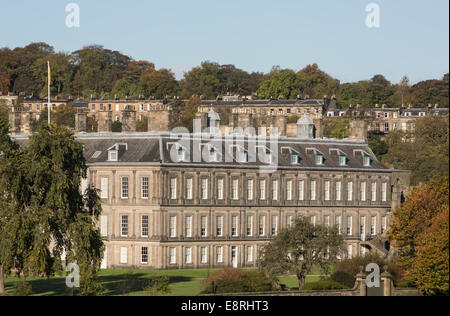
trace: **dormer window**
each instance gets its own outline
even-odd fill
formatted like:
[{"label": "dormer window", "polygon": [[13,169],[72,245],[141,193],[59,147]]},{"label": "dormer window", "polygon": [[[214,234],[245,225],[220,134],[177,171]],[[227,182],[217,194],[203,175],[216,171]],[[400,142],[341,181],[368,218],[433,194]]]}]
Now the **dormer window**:
[{"label": "dormer window", "polygon": [[370,156],[364,155],[363,158],[363,166],[368,167],[372,166],[371,165],[372,160]]},{"label": "dormer window", "polygon": [[321,154],[316,154],[315,157],[315,164],[318,165],[323,165],[324,163],[324,156]]},{"label": "dormer window", "polygon": [[220,160],[220,153],[213,147],[211,147],[209,151],[209,161],[212,162],[219,162]]},{"label": "dormer window", "polygon": [[346,166],[347,164],[347,157],[344,155],[339,155],[339,165],[342,166]]},{"label": "dormer window", "polygon": [[118,161],[118,151],[116,150],[109,150],[108,153],[108,161],[114,161],[114,162]]},{"label": "dormer window", "polygon": [[290,156],[290,160],[291,164],[298,164],[300,162],[300,158],[298,154],[291,154]]},{"label": "dormer window", "polygon": [[238,148],[240,149],[237,149],[237,161],[241,163],[245,163],[248,162],[248,153],[244,150],[242,148]]},{"label": "dormer window", "polygon": [[187,155],[187,154],[186,150],[182,147],[180,147],[182,146],[178,147],[177,152],[177,160],[178,162],[185,161],[186,161]]}]

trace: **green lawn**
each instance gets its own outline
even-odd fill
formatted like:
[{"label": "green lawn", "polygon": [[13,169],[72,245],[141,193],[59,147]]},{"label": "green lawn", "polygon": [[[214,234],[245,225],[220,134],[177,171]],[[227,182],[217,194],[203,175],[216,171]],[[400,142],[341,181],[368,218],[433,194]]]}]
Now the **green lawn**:
[{"label": "green lawn", "polygon": [[[143,289],[149,280],[157,276],[168,276],[170,293],[165,295],[180,296],[194,296],[200,294],[203,285],[203,281],[207,278],[208,274],[212,274],[220,269],[170,270],[129,270],[110,269],[99,272],[99,279],[105,290],[105,295],[119,295],[142,296],[149,295]],[[70,295],[65,284],[65,277],[53,277],[48,279],[40,278],[26,278],[25,280],[31,285],[33,294],[39,296],[57,296]],[[293,290],[298,290],[298,283],[295,276],[282,276],[279,281]],[[14,284],[18,279],[14,277],[7,277],[5,285],[8,292],[12,293],[14,289]],[[307,283],[317,281],[319,276],[309,276],[306,280]]]}]

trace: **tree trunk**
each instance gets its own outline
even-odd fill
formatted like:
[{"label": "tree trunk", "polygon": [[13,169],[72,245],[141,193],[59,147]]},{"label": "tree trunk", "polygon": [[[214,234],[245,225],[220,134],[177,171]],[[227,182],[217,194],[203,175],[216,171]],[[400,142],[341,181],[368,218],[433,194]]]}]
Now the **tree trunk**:
[{"label": "tree trunk", "polygon": [[0,266],[0,294],[6,294],[5,288],[4,285],[4,279],[3,268],[1,264]]},{"label": "tree trunk", "polygon": [[302,289],[305,283],[305,274],[300,272],[301,273],[297,273],[298,282],[299,286],[299,292]]}]

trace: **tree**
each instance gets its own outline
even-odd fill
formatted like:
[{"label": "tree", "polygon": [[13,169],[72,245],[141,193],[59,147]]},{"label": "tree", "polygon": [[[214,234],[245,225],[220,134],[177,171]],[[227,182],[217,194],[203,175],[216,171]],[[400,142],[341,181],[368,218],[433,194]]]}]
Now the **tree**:
[{"label": "tree", "polygon": [[331,77],[320,69],[317,64],[311,64],[313,65],[308,65],[297,73],[298,84],[301,94],[310,96],[312,98],[317,98],[330,97],[336,94],[339,88],[339,81]]},{"label": "tree", "polygon": [[278,98],[280,97],[286,99],[292,98],[296,98],[300,91],[298,86],[297,77],[294,71],[289,69],[280,70],[276,68],[274,68],[271,73],[267,75],[265,79],[262,82],[257,92],[259,97],[264,99],[273,98]]},{"label": "tree", "polygon": [[115,83],[111,93],[111,97],[113,97],[117,96],[122,99],[126,97],[137,97],[142,94],[144,93],[144,92],[140,86],[136,84],[127,82],[126,80],[120,79],[115,82]]},{"label": "tree", "polygon": [[220,64],[207,61],[202,62],[200,67],[196,67],[191,70],[185,74],[184,79],[182,83],[183,88],[182,93],[183,98],[187,99],[194,95],[200,95],[206,98],[211,99],[215,99],[221,91],[220,87],[221,85],[219,77]]},{"label": "tree", "polygon": [[259,267],[265,271],[272,277],[278,275],[286,273],[294,273],[297,277],[299,285],[299,291],[303,286],[307,275],[313,266],[319,266],[323,271],[327,273],[330,265],[336,262],[336,257],[343,254],[344,250],[344,244],[343,239],[336,228],[331,228],[321,225],[314,225],[306,217],[299,217],[291,228],[281,230],[277,236],[267,245],[262,248],[259,259]]},{"label": "tree", "polygon": [[449,116],[444,117],[438,116],[429,116],[416,119],[414,132],[391,131],[386,138],[386,142],[388,146],[388,151],[383,158],[383,163],[396,169],[411,170],[411,183],[414,185],[431,180],[431,179],[449,175]]},{"label": "tree", "polygon": [[104,249],[100,234],[96,226],[101,210],[101,203],[96,189],[88,187],[85,192],[80,192],[81,179],[86,177],[87,168],[85,163],[82,144],[76,141],[71,131],[65,128],[52,125],[41,124],[23,149],[10,140],[7,134],[6,124],[1,124],[0,145],[6,154],[1,156],[2,162],[0,172],[1,185],[0,230],[0,265],[4,273],[14,269],[17,274],[47,276],[52,275],[61,255],[66,253],[66,262],[74,262],[79,265],[81,278],[80,295],[97,295],[101,289],[95,281]]},{"label": "tree", "polygon": [[148,117],[144,116],[142,116],[142,118],[136,121],[136,131],[139,132],[147,132],[148,130]]},{"label": "tree", "polygon": [[343,139],[348,137],[349,135],[349,121],[348,119],[336,118],[324,118],[323,121],[323,132],[324,136],[330,138]]},{"label": "tree", "polygon": [[76,110],[71,103],[69,103],[57,107],[51,114],[51,118],[52,122],[60,126],[63,126],[71,128],[75,128],[75,118]]},{"label": "tree", "polygon": [[430,227],[425,230],[418,238],[417,249],[417,254],[415,264],[411,267],[410,274],[416,281],[419,289],[430,295],[449,295],[449,205],[442,205],[442,210],[433,217]]},{"label": "tree", "polygon": [[5,100],[1,99],[0,100],[0,120],[3,119],[4,121],[8,121],[9,110]]},{"label": "tree", "polygon": [[414,189],[403,204],[393,211],[393,217],[388,234],[390,240],[399,253],[399,263],[406,271],[407,277],[416,282],[419,287],[426,292],[431,293],[439,289],[448,291],[448,219],[449,187],[448,176],[439,180],[433,180]]},{"label": "tree", "polygon": [[158,99],[164,99],[167,97],[173,97],[177,95],[179,91],[179,87],[174,75],[170,70],[164,69],[159,70],[148,73],[143,74],[140,80],[140,85],[142,88],[144,94],[148,96],[152,96]]}]

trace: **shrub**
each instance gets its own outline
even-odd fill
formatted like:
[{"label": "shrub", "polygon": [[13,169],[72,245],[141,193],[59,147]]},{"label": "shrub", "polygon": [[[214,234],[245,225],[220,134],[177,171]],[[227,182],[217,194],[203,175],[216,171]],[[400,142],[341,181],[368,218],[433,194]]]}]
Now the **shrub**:
[{"label": "shrub", "polygon": [[360,271],[360,267],[366,267],[370,263],[375,263],[379,265],[381,272],[383,271],[383,267],[387,265],[387,271],[391,274],[393,278],[394,284],[404,281],[404,274],[402,269],[395,263],[391,263],[387,262],[384,258],[377,254],[373,253],[369,253],[364,256],[357,256],[350,259],[345,259],[338,262],[334,267],[334,272],[343,272],[352,276],[356,276]]},{"label": "shrub", "polygon": [[114,121],[111,125],[111,131],[115,133],[117,132],[118,133],[122,132],[122,123],[119,121]]},{"label": "shrub", "polygon": [[356,278],[351,275],[347,273],[341,271],[337,271],[332,274],[330,278],[334,281],[343,285],[344,285],[349,288],[353,288],[353,287],[355,284]]},{"label": "shrub", "polygon": [[228,280],[219,280],[209,284],[208,287],[202,292],[210,294],[215,293],[219,294],[230,293],[240,293],[249,292],[248,288],[244,283],[240,282],[236,282]]},{"label": "shrub", "polygon": [[170,292],[169,285],[169,277],[167,276],[160,276],[162,277],[157,277],[148,282],[147,286],[144,289],[147,293],[148,291],[151,296],[155,296],[168,293]]},{"label": "shrub", "polygon": [[264,292],[272,290],[272,283],[261,271],[251,270],[244,271],[239,269],[226,268],[209,277],[205,282],[203,293],[232,293],[255,292]]},{"label": "shrub", "polygon": [[345,289],[349,288],[344,285],[334,281],[330,279],[326,279],[324,280],[317,281],[315,282],[307,283],[303,286],[302,291],[325,290],[341,289]]},{"label": "shrub", "polygon": [[272,282],[260,271],[250,270],[245,272],[244,281],[245,285],[248,287],[251,292],[262,292],[271,291],[272,289]]},{"label": "shrub", "polygon": [[28,296],[32,294],[32,289],[31,285],[27,282],[21,280],[16,282],[15,283],[14,296]]}]

